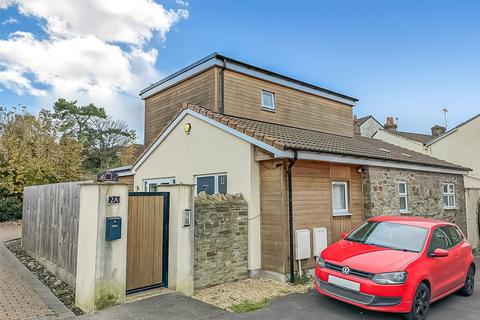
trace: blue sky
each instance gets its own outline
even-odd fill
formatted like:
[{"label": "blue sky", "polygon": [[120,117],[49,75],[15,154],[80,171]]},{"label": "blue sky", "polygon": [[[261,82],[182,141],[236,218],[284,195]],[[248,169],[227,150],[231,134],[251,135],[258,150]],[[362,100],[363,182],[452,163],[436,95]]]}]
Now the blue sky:
[{"label": "blue sky", "polygon": [[[382,124],[388,115],[398,117],[400,130],[427,132],[434,123],[443,124],[442,108],[447,107],[449,128],[480,112],[480,106],[476,94],[480,88],[480,3],[476,1],[340,1],[303,1],[299,3],[283,1],[206,1],[190,0],[187,5],[174,1],[157,1],[165,11],[172,13],[169,18],[145,24],[115,21],[123,19],[111,13],[100,12],[95,16],[96,7],[92,3],[86,20],[93,28],[77,22],[60,26],[44,17],[52,12],[67,22],[76,18],[68,15],[68,10],[50,9],[46,0],[43,8],[30,7],[20,0],[16,4],[0,11],[0,23],[12,18],[19,22],[0,24],[0,70],[0,105],[13,106],[20,103],[26,105],[33,111],[48,105],[60,94],[69,94],[68,99],[90,100],[102,104],[116,116],[127,121],[142,133],[142,101],[125,95],[137,95],[139,90],[150,83],[215,51],[281,73],[355,97],[360,100],[354,110],[359,116],[373,114]],[[16,31],[31,32],[35,40],[20,34],[20,42],[32,45],[32,41],[40,42],[40,52],[47,50],[47,56],[54,56],[62,67],[53,66],[43,71],[44,62],[17,61],[1,50],[13,42],[11,33]],[[70,44],[73,51],[79,46],[81,54],[70,60],[62,61],[69,52],[45,49],[55,46],[59,37]],[[28,87],[9,72],[9,81],[1,82],[2,70],[15,70],[31,82]],[[77,62],[90,52],[83,47],[91,44],[96,48],[106,48],[94,53],[100,63],[95,64],[96,58],[79,64]],[[114,32],[99,21],[108,20],[117,22],[117,29],[133,30],[134,34]],[[118,49],[128,57],[116,60]],[[17,70],[15,65],[29,64],[28,68]],[[77,68],[92,68],[92,73],[86,72]],[[147,0],[145,6],[145,11],[150,11]],[[112,68],[105,67],[112,61]],[[147,12],[144,21],[149,21]]]}]

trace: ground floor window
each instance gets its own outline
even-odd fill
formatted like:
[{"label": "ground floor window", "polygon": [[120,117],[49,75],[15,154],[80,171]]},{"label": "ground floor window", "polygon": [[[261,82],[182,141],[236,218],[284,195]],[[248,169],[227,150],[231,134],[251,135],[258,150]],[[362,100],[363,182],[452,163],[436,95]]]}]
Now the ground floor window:
[{"label": "ground floor window", "polygon": [[223,194],[227,194],[227,175],[224,173],[220,174],[200,175],[195,177],[196,188],[197,194],[203,191],[209,194],[219,193]]},{"label": "ground floor window", "polygon": [[399,195],[400,211],[401,213],[405,213],[408,212],[408,193],[407,182],[403,181],[399,181],[401,182],[398,182]]},{"label": "ground floor window", "polygon": [[444,183],[442,187],[443,187],[443,200],[444,208],[446,209],[450,209],[455,208],[455,185],[451,183]]},{"label": "ground floor window", "polygon": [[332,192],[333,214],[334,216],[347,215],[349,214],[348,207],[348,182],[332,182]]},{"label": "ground floor window", "polygon": [[145,179],[144,182],[144,191],[147,192],[154,192],[158,191],[156,189],[157,185],[175,184],[175,177],[166,177],[164,178]]}]

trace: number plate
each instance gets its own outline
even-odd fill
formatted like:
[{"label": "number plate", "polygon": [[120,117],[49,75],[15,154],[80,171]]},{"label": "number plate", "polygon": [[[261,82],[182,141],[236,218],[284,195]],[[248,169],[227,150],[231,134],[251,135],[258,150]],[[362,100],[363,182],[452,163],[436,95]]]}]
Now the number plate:
[{"label": "number plate", "polygon": [[355,291],[360,291],[360,283],[344,279],[330,275],[329,274],[328,281],[330,283],[344,288]]}]

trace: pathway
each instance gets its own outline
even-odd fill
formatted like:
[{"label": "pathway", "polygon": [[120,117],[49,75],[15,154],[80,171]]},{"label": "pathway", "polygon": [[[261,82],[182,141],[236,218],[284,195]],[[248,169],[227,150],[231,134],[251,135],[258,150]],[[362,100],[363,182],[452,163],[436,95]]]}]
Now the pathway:
[{"label": "pathway", "polygon": [[51,316],[55,318],[59,314],[64,316],[68,316],[72,315],[44,285],[17,260],[3,244],[4,241],[19,238],[21,235],[21,225],[9,223],[0,223],[0,320],[18,320],[35,319],[47,316]]}]

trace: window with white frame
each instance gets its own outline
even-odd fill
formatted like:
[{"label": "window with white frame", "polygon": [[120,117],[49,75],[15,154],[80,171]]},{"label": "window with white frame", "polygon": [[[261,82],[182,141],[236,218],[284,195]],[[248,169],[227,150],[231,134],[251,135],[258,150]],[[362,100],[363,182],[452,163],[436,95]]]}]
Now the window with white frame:
[{"label": "window with white frame", "polygon": [[348,207],[348,182],[332,182],[332,194],[333,216],[350,215]]},{"label": "window with white frame", "polygon": [[398,182],[399,195],[400,211],[401,213],[405,213],[408,212],[408,193],[407,182],[403,181],[399,181],[401,182]]},{"label": "window with white frame", "polygon": [[159,185],[171,184],[175,184],[175,177],[168,177],[164,178],[159,178],[145,179],[144,182],[144,191],[147,192],[157,192],[156,187]]},{"label": "window with white frame", "polygon": [[455,185],[452,183],[445,183],[442,185],[443,189],[443,204],[445,209],[450,209],[455,208]]},{"label": "window with white frame", "polygon": [[195,180],[197,192],[197,194],[203,191],[209,194],[219,193],[223,194],[227,194],[227,175],[224,173],[220,174],[203,175],[195,176]]},{"label": "window with white frame", "polygon": [[275,94],[272,92],[262,90],[261,93],[261,100],[262,108],[274,111],[275,109]]}]

